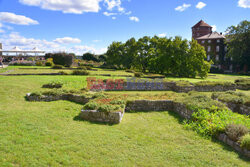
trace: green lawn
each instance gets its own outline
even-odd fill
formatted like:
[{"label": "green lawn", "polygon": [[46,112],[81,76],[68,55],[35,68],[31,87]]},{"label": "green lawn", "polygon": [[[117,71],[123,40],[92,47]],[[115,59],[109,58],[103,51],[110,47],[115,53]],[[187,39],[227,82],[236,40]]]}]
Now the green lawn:
[{"label": "green lawn", "polygon": [[[46,83],[57,80],[64,82],[66,87],[74,88],[78,89],[86,86],[85,76],[0,76],[0,166],[248,166],[249,162],[229,147],[221,143],[212,141],[204,138],[192,131],[184,129],[180,118],[171,112],[147,112],[126,113],[121,124],[110,126],[111,125],[97,124],[78,120],[78,115],[82,106],[74,103],[65,101],[49,102],[29,102],[24,100],[25,93],[42,90],[41,86]],[[165,93],[163,92],[153,92],[156,93]]]}]

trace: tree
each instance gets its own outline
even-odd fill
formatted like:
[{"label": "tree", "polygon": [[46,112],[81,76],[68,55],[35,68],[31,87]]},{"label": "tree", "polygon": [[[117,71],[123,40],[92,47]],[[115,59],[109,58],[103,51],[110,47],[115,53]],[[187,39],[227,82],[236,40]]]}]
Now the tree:
[{"label": "tree", "polygon": [[244,69],[244,71],[247,71],[250,65],[250,22],[246,20],[241,22],[236,26],[232,26],[227,28],[227,36],[228,56],[231,57],[232,57],[233,63],[241,69]]},{"label": "tree", "polygon": [[121,62],[125,62],[123,60],[124,56],[123,58],[124,50],[124,44],[120,42],[113,42],[108,48],[108,50],[106,54],[107,56],[107,65],[115,67],[113,66],[116,66],[118,68],[122,68],[123,63]]},{"label": "tree", "polygon": [[90,53],[85,53],[84,55],[83,53],[82,59],[88,61],[93,61],[97,62],[98,60],[94,54]]},{"label": "tree", "polygon": [[58,65],[62,65],[68,67],[70,67],[71,66],[73,62],[74,56],[73,54],[69,54],[64,52],[58,52],[60,53],[56,53],[52,54],[53,62],[54,64]]}]

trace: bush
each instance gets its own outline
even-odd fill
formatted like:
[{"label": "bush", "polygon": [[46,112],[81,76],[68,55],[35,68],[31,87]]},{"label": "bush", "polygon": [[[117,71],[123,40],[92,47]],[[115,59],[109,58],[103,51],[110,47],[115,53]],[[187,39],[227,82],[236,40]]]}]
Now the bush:
[{"label": "bush", "polygon": [[45,84],[41,87],[43,88],[61,88],[63,85],[63,83],[59,82],[50,82],[52,83]]},{"label": "bush", "polygon": [[134,76],[139,78],[143,76],[143,74],[139,72],[135,72],[134,75]]},{"label": "bush", "polygon": [[214,99],[218,99],[220,101],[224,102],[228,102],[236,104],[243,104],[248,105],[248,104],[250,101],[250,97],[241,92],[228,91],[226,92],[215,92],[212,94],[212,98]]},{"label": "bush", "polygon": [[88,69],[84,66],[78,66],[77,69],[86,70]]},{"label": "bush", "polygon": [[13,61],[8,64],[11,66],[13,65],[14,66],[34,66],[35,64],[35,62],[33,61]]},{"label": "bush", "polygon": [[249,133],[245,135],[240,139],[240,146],[243,148],[247,148],[245,149],[250,150],[250,134]]},{"label": "bush", "polygon": [[84,105],[83,109],[86,110],[96,110],[98,108],[98,104],[94,102],[90,102],[88,103],[85,105]]},{"label": "bush", "polygon": [[98,109],[99,112],[113,112],[121,110],[120,106],[112,105],[101,105]]},{"label": "bush", "polygon": [[41,61],[37,61],[36,64],[36,66],[43,66],[43,62]]},{"label": "bush", "polygon": [[112,100],[110,103],[110,104],[117,105],[125,104],[125,101],[123,100],[117,99],[119,100]]},{"label": "bush", "polygon": [[74,70],[72,73],[72,75],[89,75],[89,72],[85,70]]},{"label": "bush", "polygon": [[53,63],[48,61],[45,63],[45,66],[53,66]]},{"label": "bush", "polygon": [[209,112],[208,110],[204,109],[199,109],[199,110],[193,113],[192,116],[191,120],[185,122],[185,127],[191,129],[204,136],[215,136],[221,133],[225,132],[225,127],[229,124],[238,124],[245,125],[248,129],[249,127],[249,118],[246,116],[236,113],[234,113],[230,110],[218,110],[215,112]]},{"label": "bush", "polygon": [[62,66],[69,67],[71,66],[73,62],[74,56],[73,54],[61,53],[56,53],[52,55],[54,65],[55,64],[62,65]]},{"label": "bush", "polygon": [[225,132],[230,139],[236,142],[243,136],[248,133],[248,128],[242,125],[240,125],[230,124],[226,126],[225,131]]},{"label": "bush", "polygon": [[52,66],[52,69],[63,69],[63,66],[61,65],[56,65]]},{"label": "bush", "polygon": [[91,70],[92,68],[92,66],[86,66],[84,67],[88,70]]}]

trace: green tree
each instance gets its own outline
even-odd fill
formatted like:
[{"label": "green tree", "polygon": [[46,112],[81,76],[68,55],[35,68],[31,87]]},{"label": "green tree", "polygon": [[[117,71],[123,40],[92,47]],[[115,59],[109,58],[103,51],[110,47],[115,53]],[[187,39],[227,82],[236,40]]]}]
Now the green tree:
[{"label": "green tree", "polygon": [[228,56],[231,57],[232,57],[233,61],[234,64],[242,69],[243,67],[244,71],[247,71],[250,65],[250,22],[246,20],[241,22],[236,26],[232,26],[227,28],[227,36]]},{"label": "green tree", "polygon": [[124,44],[120,42],[113,42],[108,48],[108,50],[106,54],[107,56],[107,65],[114,67],[121,68],[122,68],[123,64],[122,62],[124,62],[123,57],[124,59],[123,53],[124,55]]}]

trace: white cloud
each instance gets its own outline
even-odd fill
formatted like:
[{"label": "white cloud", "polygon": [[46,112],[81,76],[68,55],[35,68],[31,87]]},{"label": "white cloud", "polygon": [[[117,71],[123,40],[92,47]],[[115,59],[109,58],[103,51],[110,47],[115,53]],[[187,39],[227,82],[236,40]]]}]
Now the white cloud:
[{"label": "white cloud", "polygon": [[139,22],[140,21],[138,17],[132,16],[128,18],[132,21]]},{"label": "white cloud", "polygon": [[81,40],[77,38],[68,37],[65,37],[61,38],[57,38],[53,41],[61,44],[79,43],[81,43]]},{"label": "white cloud", "polygon": [[101,42],[101,40],[93,40],[94,44],[95,43]]},{"label": "white cloud", "polygon": [[40,39],[28,38],[25,37],[16,32],[11,32],[13,33],[2,35],[0,37],[0,41],[2,41],[4,50],[12,49],[14,46],[18,46],[20,48],[24,50],[29,50],[35,48],[33,47],[38,47],[38,49],[43,50],[47,52],[56,52],[63,51],[71,53],[74,53],[78,55],[82,55],[83,53],[90,52],[97,54],[101,54],[106,52],[107,50],[107,48],[103,48],[97,49],[93,47],[84,45],[80,45],[71,47],[64,45],[63,46],[58,43],[59,42],[44,40]]},{"label": "white cloud", "polygon": [[157,35],[160,37],[166,37],[166,33],[162,33]]},{"label": "white cloud", "polygon": [[2,29],[0,29],[0,33],[4,33],[5,31]]},{"label": "white cloud", "polygon": [[239,0],[238,2],[238,6],[244,8],[250,8],[250,0]]},{"label": "white cloud", "polygon": [[58,11],[62,11],[64,13],[68,13],[81,14],[85,12],[98,12],[100,9],[99,2],[103,1],[101,0],[19,0],[20,3],[31,6],[37,6],[43,9]]},{"label": "white cloud", "polygon": [[116,20],[116,17],[112,17],[113,20]]},{"label": "white cloud", "polygon": [[191,4],[186,4],[184,3],[183,5],[179,6],[176,7],[175,10],[181,12],[185,11],[187,8],[191,7]]},{"label": "white cloud", "polygon": [[197,3],[196,8],[201,9],[205,7],[207,5],[203,2],[198,2],[198,5]]},{"label": "white cloud", "polygon": [[109,10],[114,10],[112,9],[117,8],[118,11],[123,12],[124,10],[123,6],[122,8],[121,5],[121,0],[104,0],[104,2],[107,6],[108,11]]},{"label": "white cloud", "polygon": [[117,13],[113,13],[106,12],[102,13],[106,16],[112,16],[117,15]]},{"label": "white cloud", "polygon": [[74,46],[67,50],[68,52],[72,52],[76,54],[77,55],[81,55],[88,52],[96,54],[102,54],[106,52],[107,50],[107,48],[95,49],[94,47],[83,45],[76,45],[78,46]]},{"label": "white cloud", "polygon": [[124,14],[126,15],[131,15],[132,13],[132,11],[129,11]]},{"label": "white cloud", "polygon": [[26,25],[39,24],[38,21],[32,19],[22,15],[17,15],[13,13],[5,12],[0,12],[0,21],[14,24],[22,25]]},{"label": "white cloud", "polygon": [[212,25],[212,30],[214,31],[218,30],[217,29],[216,25]]}]

